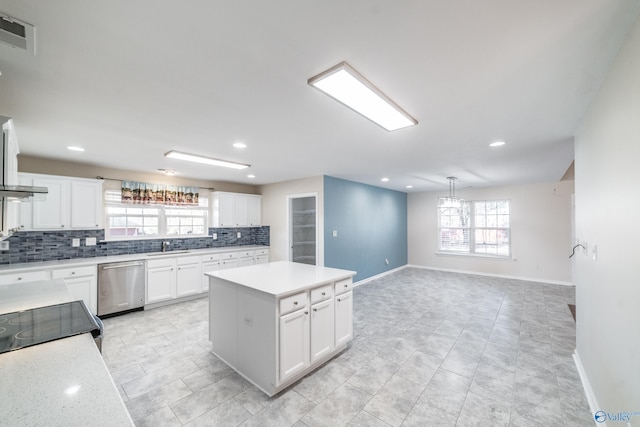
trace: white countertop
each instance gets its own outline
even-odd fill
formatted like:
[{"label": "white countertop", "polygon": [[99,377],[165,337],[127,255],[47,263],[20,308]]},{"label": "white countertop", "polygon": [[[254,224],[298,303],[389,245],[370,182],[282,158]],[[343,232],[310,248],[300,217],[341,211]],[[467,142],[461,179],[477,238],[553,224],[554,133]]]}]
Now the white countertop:
[{"label": "white countertop", "polygon": [[[93,339],[92,335],[87,333],[0,354],[0,425],[40,426],[44,425],[87,426],[132,426],[133,423]],[[0,286],[0,314],[72,301],[63,280],[47,281]]]},{"label": "white countertop", "polygon": [[353,271],[283,261],[209,272],[204,273],[209,276],[222,279],[278,297],[282,297],[311,288],[318,285],[352,277],[357,272]]},{"label": "white countertop", "polygon": [[262,249],[269,249],[269,246],[251,245],[249,246],[231,246],[215,248],[192,249],[183,251],[178,250],[163,252],[153,252],[133,254],[71,259],[13,264],[8,264],[0,265],[0,274],[13,272],[32,271],[43,269],[48,269],[58,267],[74,267],[86,265],[94,265],[115,262],[122,262],[138,260],[146,260],[161,259],[167,257],[176,257],[223,253]]}]

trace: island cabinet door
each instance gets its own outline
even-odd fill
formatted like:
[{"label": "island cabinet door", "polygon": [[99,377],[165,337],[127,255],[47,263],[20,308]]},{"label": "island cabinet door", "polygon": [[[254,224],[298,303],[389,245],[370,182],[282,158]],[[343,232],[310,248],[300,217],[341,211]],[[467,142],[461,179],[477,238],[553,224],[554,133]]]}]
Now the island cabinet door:
[{"label": "island cabinet door", "polygon": [[309,366],[309,312],[307,307],[302,309],[280,317],[279,328],[279,364],[280,384]]},{"label": "island cabinet door", "polygon": [[353,303],[352,292],[349,292],[342,294],[335,297],[335,343],[336,347],[345,344],[351,340],[353,336],[353,322],[352,305]]},{"label": "island cabinet door", "polygon": [[333,351],[334,347],[334,302],[332,298],[313,305],[310,312],[311,318],[311,364],[319,359]]}]

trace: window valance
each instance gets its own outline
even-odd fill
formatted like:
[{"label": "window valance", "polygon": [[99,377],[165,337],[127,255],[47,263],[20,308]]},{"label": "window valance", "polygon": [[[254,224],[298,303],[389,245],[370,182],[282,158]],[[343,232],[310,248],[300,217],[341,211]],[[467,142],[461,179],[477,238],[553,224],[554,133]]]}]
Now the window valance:
[{"label": "window valance", "polygon": [[198,187],[189,187],[147,183],[132,181],[122,181],[121,194],[121,200],[123,203],[144,204],[176,205],[181,206],[197,206],[199,203]]}]

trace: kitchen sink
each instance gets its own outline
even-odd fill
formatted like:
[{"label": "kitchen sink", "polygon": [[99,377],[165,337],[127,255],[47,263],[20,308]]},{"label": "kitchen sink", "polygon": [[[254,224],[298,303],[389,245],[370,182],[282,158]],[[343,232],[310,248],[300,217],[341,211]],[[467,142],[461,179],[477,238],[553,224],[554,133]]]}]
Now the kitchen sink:
[{"label": "kitchen sink", "polygon": [[181,254],[185,254],[191,252],[187,250],[180,250],[178,251],[173,251],[161,252],[148,254],[146,255],[150,257],[159,256],[167,256]]}]

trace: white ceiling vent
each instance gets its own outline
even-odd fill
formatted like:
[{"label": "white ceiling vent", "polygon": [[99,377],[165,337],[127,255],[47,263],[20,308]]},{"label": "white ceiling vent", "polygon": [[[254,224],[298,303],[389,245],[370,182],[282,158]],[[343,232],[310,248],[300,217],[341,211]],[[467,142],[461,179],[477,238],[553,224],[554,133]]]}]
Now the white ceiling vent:
[{"label": "white ceiling vent", "polygon": [[22,49],[35,55],[35,27],[32,25],[11,17],[1,12],[0,13],[0,43],[8,45],[12,47]]}]

